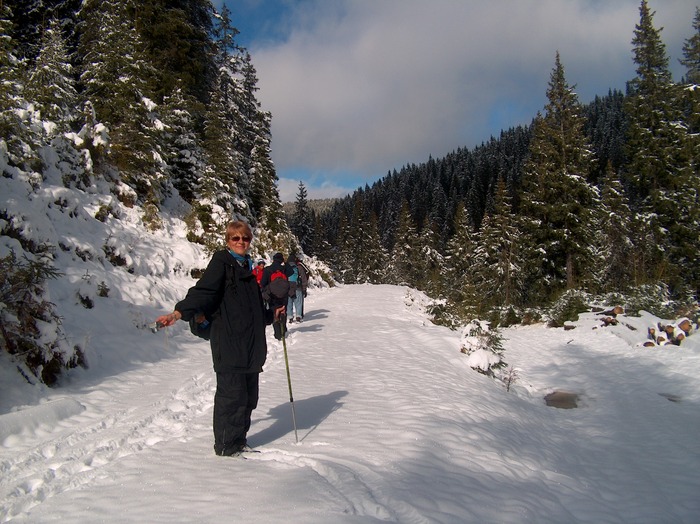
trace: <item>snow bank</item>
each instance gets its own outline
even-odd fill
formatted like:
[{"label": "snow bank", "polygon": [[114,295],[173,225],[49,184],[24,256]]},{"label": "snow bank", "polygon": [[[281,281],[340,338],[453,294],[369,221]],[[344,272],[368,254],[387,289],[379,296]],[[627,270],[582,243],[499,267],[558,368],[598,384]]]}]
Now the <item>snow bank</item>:
[{"label": "snow bank", "polygon": [[11,446],[13,440],[22,437],[33,435],[43,426],[48,431],[53,430],[56,425],[60,421],[79,414],[84,411],[85,407],[74,399],[64,398],[51,401],[41,405],[28,408],[23,410],[0,415],[0,443],[5,447]]}]

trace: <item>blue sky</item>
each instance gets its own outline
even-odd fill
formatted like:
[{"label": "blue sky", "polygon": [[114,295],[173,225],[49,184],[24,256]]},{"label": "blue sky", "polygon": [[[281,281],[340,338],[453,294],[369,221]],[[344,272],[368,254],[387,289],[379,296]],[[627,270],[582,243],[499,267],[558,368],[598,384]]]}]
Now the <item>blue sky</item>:
[{"label": "blue sky", "polygon": [[[294,201],[301,179],[312,198],[343,196],[408,164],[426,162],[430,155],[437,159],[460,147],[471,148],[510,127],[529,123],[546,102],[545,93],[557,50],[561,57],[568,83],[575,86],[581,102],[585,103],[613,88],[624,90],[625,83],[635,76],[631,44],[635,25],[639,20],[640,0],[374,0],[214,0],[217,9],[225,1],[232,13],[233,25],[239,29],[238,43],[249,49],[259,77],[259,98],[264,109],[272,113],[272,155],[279,177],[282,201]],[[661,28],[674,77],[679,80],[684,70],[678,63],[684,41],[693,35],[692,22],[698,0],[649,0],[656,28]]]}]

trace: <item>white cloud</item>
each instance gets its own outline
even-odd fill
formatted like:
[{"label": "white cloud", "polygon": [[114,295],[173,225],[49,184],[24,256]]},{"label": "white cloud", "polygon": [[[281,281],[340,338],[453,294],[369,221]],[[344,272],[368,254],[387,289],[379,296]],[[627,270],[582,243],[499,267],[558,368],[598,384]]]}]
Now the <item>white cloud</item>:
[{"label": "white cloud", "polygon": [[[332,180],[334,170],[354,171],[366,180],[374,180],[408,163],[426,161],[429,155],[440,157],[458,147],[471,147],[510,126],[528,123],[542,106],[556,51],[560,52],[569,84],[575,85],[583,103],[613,88],[622,89],[634,75],[631,46],[635,24],[639,21],[639,1],[523,0],[460,1],[456,0],[353,0],[300,2],[285,23],[292,28],[286,41],[267,47],[250,46],[260,80],[260,99],[265,109],[273,113],[273,158],[280,173],[303,170],[327,172],[326,180]],[[675,73],[683,41],[691,35],[696,0],[666,0],[650,7],[656,10],[655,27],[666,26],[662,33]]]}]

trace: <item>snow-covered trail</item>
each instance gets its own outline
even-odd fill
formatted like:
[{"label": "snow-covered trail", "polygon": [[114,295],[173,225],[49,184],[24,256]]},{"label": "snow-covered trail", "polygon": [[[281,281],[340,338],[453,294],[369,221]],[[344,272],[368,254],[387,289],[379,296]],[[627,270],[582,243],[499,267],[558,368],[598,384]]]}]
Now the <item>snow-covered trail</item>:
[{"label": "snow-covered trail", "polygon": [[[534,326],[507,330],[506,357],[519,371],[521,379],[509,393],[500,384],[470,370],[459,350],[459,334],[429,323],[420,306],[420,294],[392,286],[344,286],[308,296],[305,322],[291,325],[287,343],[299,440],[296,444],[282,346],[269,335],[269,359],[262,377],[260,406],[254,413],[249,442],[262,451],[245,460],[216,457],[212,450],[211,413],[215,385],[207,343],[195,340],[181,323],[172,336],[144,334],[144,352],[156,344],[170,348],[173,357],[138,366],[99,381],[68,386],[42,407],[55,421],[6,438],[0,453],[0,522],[231,522],[276,523],[381,522],[422,523],[500,522],[696,522],[700,511],[700,459],[697,369],[697,354],[689,354],[685,362],[668,352],[639,354],[614,331],[593,331],[585,322],[572,332]],[[572,411],[545,407],[542,396],[556,387],[581,393],[584,407]],[[661,393],[681,396],[682,402],[669,402]],[[620,418],[629,432],[620,434]]]}]

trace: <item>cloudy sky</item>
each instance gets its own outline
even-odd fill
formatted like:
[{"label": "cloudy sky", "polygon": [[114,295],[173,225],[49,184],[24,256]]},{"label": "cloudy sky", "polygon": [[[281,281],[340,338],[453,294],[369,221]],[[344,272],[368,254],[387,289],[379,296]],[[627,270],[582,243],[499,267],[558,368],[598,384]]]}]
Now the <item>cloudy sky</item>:
[{"label": "cloudy sky", "polygon": [[[272,154],[279,176],[282,201],[294,201],[301,180],[312,198],[343,196],[408,164],[426,162],[431,155],[437,159],[460,147],[472,148],[507,128],[528,123],[545,104],[545,92],[558,50],[570,85],[575,85],[582,103],[590,102],[596,95],[605,95],[610,88],[624,90],[625,82],[635,77],[631,43],[635,26],[639,21],[640,0],[374,0],[224,0],[232,12],[233,25],[241,31],[237,42],[250,50],[259,78],[259,97],[264,109],[272,113]],[[685,69],[678,64],[684,41],[693,35],[692,23],[699,0],[649,0],[655,27],[660,28],[675,79],[679,80]],[[223,0],[213,2],[219,8]]]}]

